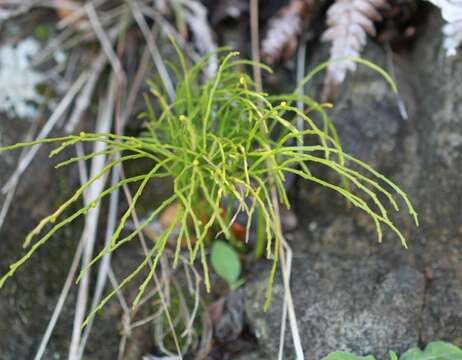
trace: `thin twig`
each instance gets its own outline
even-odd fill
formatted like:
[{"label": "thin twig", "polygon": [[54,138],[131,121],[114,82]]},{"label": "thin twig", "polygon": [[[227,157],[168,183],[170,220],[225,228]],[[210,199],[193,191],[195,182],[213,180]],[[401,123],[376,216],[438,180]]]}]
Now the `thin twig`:
[{"label": "thin twig", "polygon": [[[291,249],[282,233],[280,221],[280,217],[279,202],[277,196],[277,191],[274,184],[271,189],[271,194],[273,206],[277,215],[276,221],[279,223],[277,226],[278,235],[276,232],[275,236],[279,236],[280,240],[279,247],[279,257],[281,264],[281,269],[284,288],[284,303],[286,304],[289,317],[289,324],[294,345],[296,357],[297,360],[303,360],[305,359],[301,342],[301,339],[297,323],[297,320],[290,287],[290,277],[292,257],[292,253]],[[288,254],[288,259],[287,264],[284,255],[286,250]],[[283,313],[284,311],[284,306],[283,304]]]},{"label": "thin twig", "polygon": [[122,335],[120,343],[119,342],[118,360],[122,360],[124,355],[126,343],[128,336],[129,336],[131,327],[130,322],[131,318],[129,306],[123,294],[121,289],[119,289],[119,283],[117,280],[112,268],[109,263],[109,272],[108,274],[111,284],[114,289],[118,289],[116,292],[116,296],[118,299],[120,304],[123,311],[122,320],[122,328],[121,335]]},{"label": "thin twig", "polygon": [[161,30],[174,38],[175,40],[192,60],[196,62],[200,60],[200,56],[189,43],[187,43],[181,34],[177,31],[175,27],[171,25],[167,19],[158,11],[151,6],[140,4],[140,8],[143,14],[148,17],[155,21],[160,26]]},{"label": "thin twig", "polygon": [[[297,69],[296,74],[297,84],[300,84],[305,76],[306,58],[306,42],[303,35],[298,49],[297,56]],[[303,100],[304,92],[304,88],[305,87],[301,86],[298,92],[299,98],[297,101],[297,107],[303,114],[304,110],[304,104]],[[297,117],[297,130],[302,132],[304,128],[304,121],[302,117]],[[299,145],[303,145],[303,139],[299,140]]]},{"label": "thin twig", "polygon": [[[160,317],[162,313],[162,309],[159,309],[161,310],[156,312],[156,313],[149,316],[138,321],[132,323],[130,327],[133,329],[137,327],[143,326],[155,320]],[[153,304],[151,305],[155,305],[157,304]]]},{"label": "thin twig", "polygon": [[[289,296],[286,296],[286,290],[284,295],[282,315],[281,322],[280,339],[279,348],[278,359],[283,360],[284,351],[285,329],[286,329],[287,315],[289,308]],[[291,250],[289,246],[287,246],[287,257],[286,261],[283,261],[284,255],[284,250],[282,250],[281,255],[281,267],[285,269],[283,275],[286,279],[290,279],[291,274],[292,262],[293,255]],[[285,243],[281,246],[283,247],[288,244]],[[284,281],[284,286],[286,289],[286,284]]]},{"label": "thin twig", "polygon": [[119,283],[112,268],[112,264],[109,267],[109,279],[113,288],[118,289],[116,292],[116,296],[118,299],[124,312],[130,313],[130,308],[127,301],[123,295],[122,291],[119,287]]},{"label": "thin twig", "polygon": [[[145,75],[148,69],[149,63],[149,49],[145,48],[142,55],[141,60],[130,90],[128,94],[126,103],[125,103],[120,121],[117,125],[123,126],[133,112],[135,105],[136,100],[138,97],[139,92],[145,80]],[[123,132],[119,127],[118,132]]]},{"label": "thin twig", "polygon": [[[162,306],[166,315],[168,324],[172,332],[172,334],[178,355],[180,359],[183,359],[181,351],[179,344],[169,312],[167,303],[164,296],[161,286],[156,274],[154,273],[153,277],[155,285],[158,290]],[[138,233],[138,237],[142,246],[145,256],[148,256],[149,252],[144,236],[142,232]],[[128,203],[131,204],[132,202],[132,196],[127,185],[123,187]],[[139,219],[135,209],[134,209],[132,213],[132,218],[134,223],[137,228],[140,227]],[[148,264],[151,268],[153,265],[151,259]]]},{"label": "thin twig", "polygon": [[[258,0],[250,0],[250,12],[251,34],[251,38],[252,60],[256,63],[260,63],[259,38],[259,31],[258,16],[259,18],[258,9]],[[262,80],[261,69],[257,66],[253,66],[253,74],[256,85],[256,90],[261,93],[262,90]]]},{"label": "thin twig", "polygon": [[[67,16],[63,18],[57,23],[56,27],[61,30],[70,25],[74,24],[80,20],[86,14],[86,10],[85,7],[81,7],[80,9],[76,9],[72,11],[72,13]],[[106,1],[107,0],[91,0],[93,5],[95,8]]]},{"label": "thin twig", "polygon": [[[189,324],[192,318],[188,308],[186,300],[182,289],[177,280],[173,277],[172,281],[175,288],[176,292],[179,302],[179,310],[178,315],[179,319],[183,318],[184,324]],[[183,345],[183,349],[188,349],[192,341],[192,331],[188,330],[187,332],[183,332],[181,336],[186,339]]]},{"label": "thin twig", "polygon": [[[187,335],[187,334],[191,332],[195,319],[199,308],[200,298],[200,292],[199,288],[201,279],[200,278],[197,273],[196,274],[195,288],[193,292],[195,300],[194,303],[194,307],[190,317],[190,320],[181,336],[183,337]],[[193,272],[197,272],[195,270],[193,267]]]},{"label": "thin twig", "polygon": [[[278,359],[282,360],[284,353],[284,346],[288,307],[288,296],[284,296],[281,320],[280,339],[279,346]],[[297,83],[301,83],[301,82],[305,75],[306,42],[302,39],[299,46],[297,54]],[[291,276],[292,258],[292,251],[288,245],[284,240],[283,246],[285,246],[287,250],[287,255],[285,264],[281,261],[282,265],[285,269],[286,276],[289,280]],[[304,95],[304,88],[302,87],[299,91],[300,98],[297,101],[297,107],[302,113],[304,110],[304,103],[302,99]],[[303,118],[299,117],[297,119],[297,130],[303,131],[304,123]],[[301,147],[303,144],[303,139],[298,139],[298,143]],[[282,251],[281,259],[284,256]]]},{"label": "thin twig", "polygon": [[[202,311],[202,332],[201,337],[200,346],[195,357],[195,360],[205,360],[210,351],[211,351],[213,335],[213,325],[208,311]],[[204,304],[202,304],[204,308],[206,308]]]},{"label": "thin twig", "polygon": [[103,48],[116,75],[121,83],[126,83],[126,75],[121,63],[117,55],[114,51],[110,37],[105,31],[101,24],[93,4],[90,2],[85,5],[85,6],[91,24]]},{"label": "thin twig", "polygon": [[31,66],[36,67],[42,64],[50,58],[59,49],[63,50],[63,44],[73,33],[73,29],[66,29],[60,33],[55,37],[49,41],[46,47],[41,51],[32,59]]},{"label": "thin twig", "polygon": [[[98,275],[92,301],[91,308],[95,308],[101,300],[110,268],[111,258],[111,251],[103,256],[98,271]],[[117,214],[119,203],[119,188],[115,188],[117,189],[111,193],[109,203],[108,218],[105,235],[105,248],[110,243],[111,237],[116,227]],[[87,325],[84,332],[80,343],[79,354],[79,358],[82,358],[83,354],[93,323],[94,319],[92,318]],[[115,186],[120,180],[120,164],[114,168],[112,173],[111,186]]]},{"label": "thin twig", "polygon": [[149,28],[144,18],[138,3],[136,0],[133,0],[129,3],[134,17],[142,33],[146,40],[147,44],[155,65],[158,71],[162,81],[171,101],[175,98],[175,92],[174,87],[167,70],[163,62],[151,30]]}]

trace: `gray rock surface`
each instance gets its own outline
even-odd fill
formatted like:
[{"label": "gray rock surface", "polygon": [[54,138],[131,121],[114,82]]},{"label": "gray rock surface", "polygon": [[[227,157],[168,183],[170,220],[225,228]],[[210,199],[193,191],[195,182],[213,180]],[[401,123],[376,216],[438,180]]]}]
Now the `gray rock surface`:
[{"label": "gray rock surface", "polygon": [[247,353],[239,355],[234,358],[234,360],[260,360],[263,358],[261,354],[257,352],[249,352],[251,353]]},{"label": "gray rock surface", "polygon": [[[338,350],[349,351],[358,354],[375,354],[384,359],[389,349],[401,351],[416,345],[419,339],[420,316],[424,301],[425,281],[423,275],[408,266],[395,267],[379,258],[348,258],[325,254],[319,257],[301,256],[294,259],[291,287],[293,289],[294,303],[303,347],[307,358],[320,359],[331,351]],[[264,313],[262,309],[265,296],[266,282],[269,272],[265,270],[246,291],[246,309],[248,318],[260,343],[263,347],[269,359],[276,359],[279,344],[282,298],[284,289],[280,279],[274,285],[274,297],[269,313]],[[285,359],[294,359],[293,345],[288,330],[285,340]]]},{"label": "gray rock surface", "polygon": [[441,271],[438,273],[434,274],[428,284],[425,301],[425,306],[423,314],[421,327],[422,339],[425,343],[436,339],[440,339],[454,342],[458,344],[462,344],[462,279],[453,272]]},{"label": "gray rock surface", "polygon": [[[33,359],[51,316],[66,278],[77,242],[80,236],[82,223],[78,221],[51,238],[14,276],[8,280],[0,291],[0,360],[26,360]],[[13,205],[0,232],[0,274],[4,274],[10,264],[23,254],[21,245],[26,235],[37,223],[40,219],[48,215],[68,197],[78,178],[76,173],[71,170],[56,170],[47,155],[52,146],[44,146],[23,176],[17,189]],[[90,337],[87,354],[98,359],[110,359],[116,356],[119,339],[118,332],[118,323],[120,316],[120,309],[115,312],[106,312],[96,319],[95,327],[99,330]],[[75,299],[75,286],[64,307],[57,326],[50,340],[44,359],[65,359],[67,355],[74,313]],[[0,143],[4,145],[11,144],[21,140],[31,125],[30,122],[17,119],[7,119],[5,115],[0,114]],[[15,169],[20,151],[0,153],[0,189]],[[5,197],[0,197],[1,202]],[[105,346],[100,346],[103,341]]]},{"label": "gray rock surface", "polygon": [[[403,254],[394,235],[387,232],[383,246],[373,246],[373,228],[370,221],[359,211],[346,209],[344,202],[330,192],[301,184],[301,197],[296,201],[300,214],[299,219],[307,231],[308,237],[312,234],[316,241],[323,239],[331,224],[335,224],[336,231],[349,233],[352,238],[361,238],[362,247],[355,245],[355,241],[345,243],[345,238],[340,236],[328,246],[330,250],[365,255],[372,253],[387,254],[400,257],[419,266],[430,265],[454,269],[462,257],[462,213],[459,208],[462,197],[462,100],[462,52],[451,58],[445,58],[442,45],[440,16],[436,10],[429,14],[419,30],[420,35],[411,51],[394,54],[394,71],[400,94],[408,113],[407,121],[400,116],[396,99],[385,81],[378,74],[360,65],[358,71],[348,78],[336,101],[332,115],[345,151],[370,164],[388,176],[409,194],[419,214],[420,226],[417,230],[403,209],[397,216],[397,221],[409,240],[410,251]],[[363,56],[389,70],[386,51],[377,44],[370,43]],[[321,233],[313,232],[308,225],[314,221]]]}]

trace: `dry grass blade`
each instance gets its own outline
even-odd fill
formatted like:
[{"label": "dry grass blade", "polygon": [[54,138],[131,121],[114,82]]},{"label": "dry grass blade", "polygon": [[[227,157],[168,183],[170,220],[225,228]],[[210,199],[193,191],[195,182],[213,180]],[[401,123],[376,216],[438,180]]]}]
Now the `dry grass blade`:
[{"label": "dry grass blade", "polygon": [[[69,360],[77,360],[80,358],[79,353],[81,334],[81,326],[84,320],[87,304],[89,290],[90,274],[88,271],[83,277],[80,283],[79,288],[76,306],[76,310],[69,354]],[[90,210],[86,216],[82,239],[85,239],[85,246],[83,256],[82,266],[87,267],[93,256],[94,249],[96,238],[96,233],[100,210],[100,205],[96,204],[94,208]],[[95,130],[102,133],[106,133],[111,130],[113,123],[113,112],[115,100],[116,85],[116,76],[112,76],[106,98],[100,103],[101,113],[97,121]],[[92,184],[87,190],[84,199],[85,205],[90,205],[92,200],[100,195],[104,189],[105,183],[105,178],[100,178]],[[101,172],[106,162],[106,156],[100,156],[93,159],[91,167],[90,178]],[[96,143],[94,147],[93,151],[98,153],[107,149],[107,145],[103,143]]]},{"label": "dry grass blade", "polygon": [[[116,295],[123,311],[122,318],[122,324],[121,339],[119,343],[118,360],[123,360],[127,341],[127,339],[130,335],[131,322],[131,315],[129,306],[125,298],[120,290],[116,291]],[[109,279],[114,290],[119,288],[119,284],[111,266],[109,269]]]},{"label": "dry grass blade", "polygon": [[133,13],[135,19],[146,40],[147,45],[153,59],[155,65],[159,73],[163,83],[171,100],[175,98],[175,92],[173,84],[165,65],[160,55],[153,33],[152,29],[149,29],[140,7],[137,1],[134,0],[130,2],[130,7]]},{"label": "dry grass blade", "polygon": [[64,45],[74,33],[72,29],[65,29],[64,31],[60,32],[57,36],[50,40],[46,46],[32,61],[31,66],[35,67],[41,65],[52,57],[55,52],[66,47]]},{"label": "dry grass blade", "polygon": [[[95,308],[101,300],[108,276],[109,276],[111,263],[111,254],[109,253],[103,257],[98,270],[98,274],[92,301],[91,308]],[[117,189],[111,194],[110,198],[105,238],[105,246],[109,244],[112,234],[115,230],[117,221],[117,213],[119,206],[119,190]],[[79,351],[79,358],[82,358],[93,323],[93,319],[85,329],[80,342]],[[116,184],[120,181],[120,171],[121,173],[120,165],[113,169],[111,183],[113,187]]]},{"label": "dry grass blade", "polygon": [[118,57],[113,48],[112,42],[110,36],[106,33],[104,29],[93,5],[90,1],[85,6],[90,22],[101,44],[103,49],[107,56],[120,83],[126,83],[126,75],[122,65]]},{"label": "dry grass blade", "polygon": [[[260,63],[261,58],[259,48],[259,26],[258,22],[259,16],[259,11],[258,0],[250,0],[250,16],[251,36],[251,40],[252,60],[256,63]],[[262,91],[262,80],[261,71],[258,66],[253,66],[253,76],[256,86],[257,91]]]},{"label": "dry grass blade", "polygon": [[[297,324],[296,317],[289,284],[290,280],[290,275],[291,257],[289,257],[288,269],[285,268],[284,250],[283,245],[287,246],[288,251],[288,255],[291,255],[291,250],[288,246],[282,233],[281,218],[279,208],[279,200],[278,191],[275,184],[274,174],[270,174],[269,180],[271,197],[271,202],[275,212],[274,223],[272,224],[275,238],[275,255],[276,259],[281,258],[282,262],[282,269],[284,289],[283,319],[284,323],[281,333],[285,328],[285,322],[286,312],[289,311],[289,319],[292,338],[294,342],[295,352],[297,360],[304,360],[304,355]],[[258,43],[258,4],[257,0],[251,0],[251,14],[252,50],[252,57],[254,61],[254,75],[257,83],[256,88],[262,92],[261,69],[256,65],[260,57]],[[274,162],[274,158],[267,158],[267,167],[271,169],[275,166]],[[274,277],[275,268],[273,265],[272,277]],[[262,132],[269,132],[264,127]],[[278,356],[282,357],[282,351],[280,351]],[[281,349],[284,344],[281,342]]]},{"label": "dry grass blade", "polygon": [[[184,37],[180,34],[164,16],[164,11],[159,10],[159,4],[155,8],[141,4],[140,5],[140,10],[142,11],[143,15],[151,19],[158,24],[161,29],[163,33],[174,39],[187,55],[195,62],[199,61],[201,57],[199,55],[191,45],[185,41]],[[165,8],[165,12],[167,12],[167,8]],[[160,2],[156,2],[157,5]]]}]

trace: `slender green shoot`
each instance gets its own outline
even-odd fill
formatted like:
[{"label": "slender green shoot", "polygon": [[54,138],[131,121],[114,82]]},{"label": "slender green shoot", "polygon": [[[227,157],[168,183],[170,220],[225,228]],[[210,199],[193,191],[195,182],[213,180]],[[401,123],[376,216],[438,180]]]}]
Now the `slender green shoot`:
[{"label": "slender green shoot", "polygon": [[[170,101],[165,91],[150,82],[151,95],[147,96],[147,111],[141,115],[146,125],[144,131],[137,137],[111,134],[85,133],[56,138],[41,139],[0,148],[0,153],[43,143],[57,143],[58,147],[50,153],[51,157],[78,143],[102,142],[108,145],[105,151],[71,158],[58,164],[57,167],[70,165],[80,160],[86,161],[102,154],[109,156],[109,160],[101,172],[77,189],[72,196],[30,231],[24,244],[28,249],[25,255],[11,265],[9,271],[0,278],[0,287],[41,247],[59,230],[76,220],[118,188],[127,184],[138,184],[132,203],[122,215],[110,243],[95,256],[89,267],[95,265],[105,254],[116,251],[131,241],[157,216],[169,205],[176,202],[180,209],[171,226],[165,229],[146,257],[90,314],[85,323],[101,309],[119,289],[141,274],[145,275],[133,305],[137,305],[145,291],[169,239],[175,234],[177,243],[173,263],[177,264],[183,249],[180,242],[186,241],[191,263],[197,260],[203,265],[205,287],[210,290],[207,255],[208,245],[215,240],[214,234],[220,234],[230,240],[232,236],[230,229],[235,218],[232,211],[237,208],[250,219],[255,216],[258,220],[256,257],[266,254],[274,263],[269,282],[269,299],[277,265],[279,242],[277,212],[272,201],[271,186],[275,188],[281,204],[290,207],[284,179],[290,172],[307,181],[334,191],[369,216],[375,225],[378,239],[382,239],[383,228],[389,228],[397,235],[403,246],[407,247],[405,236],[389,216],[389,209],[399,211],[399,198],[418,225],[417,215],[406,194],[395,184],[365,163],[343,152],[334,126],[325,109],[329,106],[306,96],[300,97],[296,93],[273,96],[256,91],[254,81],[240,70],[253,62],[238,59],[238,53],[232,52],[223,55],[216,77],[201,83],[200,74],[208,61],[201,61],[189,69],[180,53],[180,69],[172,65],[178,75],[175,100]],[[168,176],[173,183],[174,193],[148,216],[138,227],[126,235],[122,235],[126,222],[152,181]],[[125,179],[106,189],[88,205],[83,205],[83,194],[91,184],[118,166],[142,159],[151,163],[151,169],[144,174]],[[328,169],[339,175],[338,182],[318,177],[311,170],[314,166]],[[375,65],[361,59],[355,59],[382,74],[393,87],[393,83],[386,73]],[[302,86],[326,66],[322,64],[304,79]],[[302,112],[294,105],[297,100],[302,100],[307,110]],[[304,129],[296,129],[295,118],[304,120]],[[84,268],[78,279],[88,270]]]}]

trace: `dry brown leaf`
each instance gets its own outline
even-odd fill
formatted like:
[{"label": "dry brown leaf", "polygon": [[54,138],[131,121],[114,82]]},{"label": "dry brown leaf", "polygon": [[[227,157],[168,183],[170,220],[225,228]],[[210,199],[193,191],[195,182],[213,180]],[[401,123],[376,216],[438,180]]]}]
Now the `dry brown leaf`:
[{"label": "dry brown leaf", "polygon": [[175,202],[166,208],[165,209],[161,214],[159,218],[159,222],[164,228],[168,228],[173,222],[176,219],[177,215],[181,208],[179,204]]},{"label": "dry brown leaf", "polygon": [[292,0],[288,5],[283,7],[274,17],[269,20],[265,37],[262,42],[262,58],[267,64],[272,64],[281,59],[286,59],[292,55],[296,48],[303,29],[311,17],[314,8],[315,0]]},{"label": "dry brown leaf", "polygon": [[[180,204],[175,202],[169,206],[163,211],[159,217],[159,224],[165,229],[169,227],[175,219],[181,209]],[[231,233],[239,240],[244,240],[247,232],[245,225],[240,224],[239,222],[235,221],[230,226]],[[202,222],[206,223],[210,218],[204,213],[198,215]],[[155,239],[158,235],[151,232],[146,234],[151,238]],[[184,237],[182,240],[182,248],[186,248],[187,244],[186,240]],[[225,211],[222,208],[222,217],[224,218]],[[192,236],[192,243],[195,243],[195,238],[196,237]],[[188,219],[191,226],[192,224],[192,219]]]},{"label": "dry brown leaf", "polygon": [[[367,35],[372,36],[376,36],[375,22],[382,20],[381,10],[388,8],[389,6],[388,0],[337,0],[329,9],[327,13],[327,22],[328,28],[324,33],[322,37],[323,41],[331,42],[330,60],[335,60],[344,57],[359,57],[367,41]],[[324,84],[323,100],[331,100],[336,94],[339,86],[344,80],[348,71],[355,71],[356,67],[356,62],[349,60],[336,61],[329,64]]]}]

